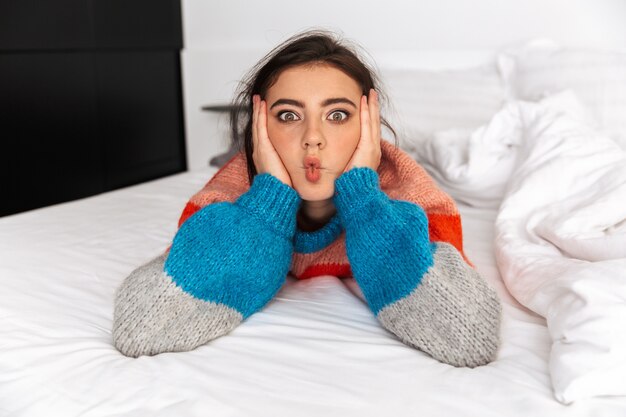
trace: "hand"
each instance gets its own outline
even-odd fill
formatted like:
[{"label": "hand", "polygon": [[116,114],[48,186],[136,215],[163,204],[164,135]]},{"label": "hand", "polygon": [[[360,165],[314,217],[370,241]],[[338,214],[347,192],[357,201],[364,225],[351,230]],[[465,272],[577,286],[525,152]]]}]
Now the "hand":
[{"label": "hand", "polygon": [[258,173],[269,173],[287,185],[292,187],[292,181],[283,163],[270,140],[267,131],[267,105],[265,101],[261,100],[259,95],[253,95],[253,120],[252,125],[253,155],[253,160]]},{"label": "hand", "polygon": [[355,167],[368,167],[376,171],[380,164],[382,151],[380,143],[381,139],[381,127],[378,95],[374,89],[370,89],[369,100],[364,94],[361,98],[360,112],[361,130],[360,140],[353,154],[344,171],[344,173]]}]

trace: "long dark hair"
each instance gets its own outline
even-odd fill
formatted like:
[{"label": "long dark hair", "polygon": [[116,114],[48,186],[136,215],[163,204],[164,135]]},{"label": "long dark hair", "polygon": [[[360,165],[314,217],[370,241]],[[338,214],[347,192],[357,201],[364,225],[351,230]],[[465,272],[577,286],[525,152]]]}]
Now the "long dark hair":
[{"label": "long dark hair", "polygon": [[[295,66],[321,63],[333,66],[352,78],[358,83],[362,90],[362,94],[369,96],[370,89],[374,88],[379,95],[379,100],[383,106],[386,102],[386,96],[381,89],[380,82],[375,72],[358,53],[359,47],[348,43],[340,38],[336,33],[324,30],[315,29],[296,34],[273,49],[263,58],[244,76],[235,94],[230,115],[231,139],[233,149],[245,150],[250,184],[257,173],[252,156],[253,151],[252,134],[252,95],[257,94],[264,98],[269,88],[275,83],[282,71]],[[389,129],[393,134],[397,146],[397,139],[395,131],[387,121],[381,116],[381,124]]]}]

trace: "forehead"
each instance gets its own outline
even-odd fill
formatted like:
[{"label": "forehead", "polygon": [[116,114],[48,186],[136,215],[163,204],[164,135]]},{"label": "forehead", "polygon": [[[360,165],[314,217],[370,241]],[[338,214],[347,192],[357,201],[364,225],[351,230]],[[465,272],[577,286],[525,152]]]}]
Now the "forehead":
[{"label": "forehead", "polygon": [[299,99],[305,101],[317,98],[324,98],[340,96],[349,96],[358,99],[361,95],[361,89],[358,83],[352,78],[340,70],[332,66],[323,64],[313,65],[291,67],[281,72],[275,83],[267,90],[267,100],[279,98],[290,98]]}]

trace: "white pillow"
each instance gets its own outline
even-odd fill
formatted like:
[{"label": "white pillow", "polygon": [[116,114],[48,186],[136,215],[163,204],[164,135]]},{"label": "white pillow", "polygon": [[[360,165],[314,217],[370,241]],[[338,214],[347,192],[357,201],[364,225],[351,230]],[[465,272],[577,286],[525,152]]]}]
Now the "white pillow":
[{"label": "white pillow", "polygon": [[[449,129],[438,131],[424,137],[419,147],[413,151],[413,155],[443,189],[457,201],[475,207],[497,209],[502,201],[508,181],[517,161],[519,144],[524,140],[524,121],[519,112],[518,102],[513,100],[508,102],[486,123],[476,129]],[[586,109],[572,90],[566,90],[560,93],[548,96],[539,102],[556,114],[566,114],[584,125],[591,119]]]},{"label": "white pillow", "polygon": [[515,114],[507,106],[493,116],[491,121],[475,130],[461,129],[449,129],[436,132],[428,137],[415,152],[416,158],[443,190],[457,201],[473,207],[498,209],[505,191],[505,187],[515,162],[517,144],[521,138],[520,123]]},{"label": "white pillow", "polygon": [[507,47],[498,56],[497,60],[505,83],[512,87],[511,91],[517,99],[537,101],[551,94],[571,88],[589,110],[595,121],[595,127],[619,143],[622,148],[626,149],[626,50],[622,51],[604,50],[580,47],[563,47],[552,41],[544,39],[535,39],[520,47]]},{"label": "white pillow", "polygon": [[505,92],[499,72],[494,59],[494,63],[465,69],[432,70],[414,69],[380,69],[391,105],[391,112],[387,114],[387,118],[397,131],[403,146],[409,152],[421,145],[423,139],[436,131],[453,128],[460,129],[473,129],[487,122],[501,107],[505,99]]}]

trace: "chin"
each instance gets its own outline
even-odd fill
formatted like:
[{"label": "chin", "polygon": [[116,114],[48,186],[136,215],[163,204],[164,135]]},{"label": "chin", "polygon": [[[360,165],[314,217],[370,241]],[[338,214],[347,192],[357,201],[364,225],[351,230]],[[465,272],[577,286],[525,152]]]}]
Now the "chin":
[{"label": "chin", "polygon": [[334,187],[334,182],[327,182],[322,179],[317,183],[311,183],[305,180],[306,181],[296,184],[294,184],[294,188],[297,192],[302,200],[309,201],[320,201],[327,200],[333,198],[335,190]]}]

